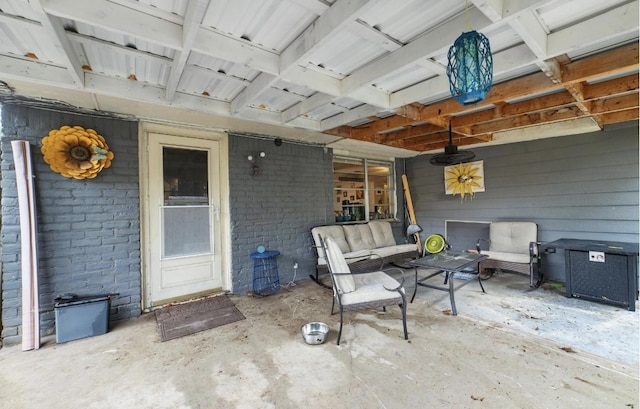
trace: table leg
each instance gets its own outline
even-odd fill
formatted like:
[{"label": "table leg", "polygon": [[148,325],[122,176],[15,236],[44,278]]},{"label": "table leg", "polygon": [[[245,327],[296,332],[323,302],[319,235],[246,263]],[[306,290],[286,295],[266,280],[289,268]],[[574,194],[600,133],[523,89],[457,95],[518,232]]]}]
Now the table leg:
[{"label": "table leg", "polygon": [[457,315],[457,311],[455,303],[454,294],[455,287],[454,284],[454,276],[455,272],[451,272],[447,271],[446,273],[445,271],[446,276],[446,280],[449,280],[449,291],[450,299],[452,310],[452,315]]},{"label": "table leg", "polygon": [[413,293],[410,303],[413,303],[414,299],[416,295],[418,284],[418,274],[417,272],[418,268],[416,267],[414,268],[415,276],[415,284]]}]

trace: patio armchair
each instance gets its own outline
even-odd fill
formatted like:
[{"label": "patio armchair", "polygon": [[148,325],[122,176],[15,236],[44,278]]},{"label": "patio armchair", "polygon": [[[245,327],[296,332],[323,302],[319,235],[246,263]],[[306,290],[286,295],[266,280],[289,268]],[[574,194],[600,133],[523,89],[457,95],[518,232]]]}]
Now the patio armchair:
[{"label": "patio armchair", "polygon": [[482,242],[487,239],[479,239],[475,247],[479,253],[490,256],[479,263],[479,274],[484,270],[491,270],[490,277],[494,269],[498,269],[520,273],[528,275],[530,279],[530,287],[535,288],[539,287],[542,281],[541,263],[539,247],[540,243],[537,240],[537,224],[530,222],[491,222],[489,228],[489,250],[481,250]]},{"label": "patio armchair", "polygon": [[[333,286],[333,298],[331,315],[335,314],[336,303],[340,314],[340,325],[336,345],[340,345],[345,311],[382,307],[384,311],[388,305],[398,305],[401,309],[404,333],[404,340],[408,339],[406,320],[406,301],[405,290],[403,286],[404,278],[399,282],[384,271],[378,271],[359,273],[352,273],[343,254],[335,240],[331,237],[320,237],[322,246],[327,257],[327,263]],[[402,269],[394,269],[403,274]]]}]

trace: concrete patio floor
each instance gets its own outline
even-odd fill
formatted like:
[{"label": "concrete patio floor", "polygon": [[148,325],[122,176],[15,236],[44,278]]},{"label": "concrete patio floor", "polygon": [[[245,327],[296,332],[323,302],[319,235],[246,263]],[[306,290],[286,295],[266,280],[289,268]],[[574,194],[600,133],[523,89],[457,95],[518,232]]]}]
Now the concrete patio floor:
[{"label": "concrete patio floor", "polygon": [[[399,308],[347,313],[341,346],[335,345],[339,316],[330,316],[331,292],[306,279],[269,297],[229,296],[247,319],[171,341],[161,342],[153,313],[114,325],[108,334],[60,344],[49,338],[38,351],[21,352],[19,345],[0,349],[0,408],[173,408],[616,408],[640,408],[638,367],[639,329],[638,312],[566,297],[551,285],[527,292],[527,279],[502,273],[485,282],[486,295],[472,282],[455,293],[459,316],[450,316],[448,293],[420,287],[415,302],[408,306],[409,341],[403,340]],[[304,344],[299,329],[306,322],[319,320],[331,326],[328,343],[314,346]],[[413,278],[407,274],[407,293],[413,292]]]}]

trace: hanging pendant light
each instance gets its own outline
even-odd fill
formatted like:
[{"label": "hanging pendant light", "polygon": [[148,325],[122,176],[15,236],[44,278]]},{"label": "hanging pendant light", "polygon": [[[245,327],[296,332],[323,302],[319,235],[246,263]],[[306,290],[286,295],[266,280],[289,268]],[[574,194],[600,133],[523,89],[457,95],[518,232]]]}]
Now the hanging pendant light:
[{"label": "hanging pendant light", "polygon": [[460,35],[448,51],[448,58],[447,75],[449,79],[450,91],[453,98],[463,105],[472,105],[484,100],[492,86],[493,74],[493,62],[488,38],[482,34],[473,30]]}]

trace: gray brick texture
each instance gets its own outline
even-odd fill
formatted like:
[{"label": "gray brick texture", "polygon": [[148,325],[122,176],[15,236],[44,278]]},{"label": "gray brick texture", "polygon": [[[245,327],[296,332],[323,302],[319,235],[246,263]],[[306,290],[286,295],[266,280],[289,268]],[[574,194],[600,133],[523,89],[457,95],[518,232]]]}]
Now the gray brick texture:
[{"label": "gray brick texture", "polygon": [[[54,298],[65,293],[84,295],[118,293],[111,306],[111,322],[139,316],[141,312],[139,194],[137,122],[98,116],[80,115],[6,104],[2,106],[1,165],[2,211],[1,239],[2,251],[2,339],[5,344],[21,342],[21,287],[20,236],[16,181],[11,140],[27,140],[31,146],[35,185],[38,249],[41,335],[49,335],[55,331]],[[111,167],[102,171],[95,179],[75,180],[66,178],[52,171],[44,161],[40,150],[42,137],[64,125],[76,125],[94,129],[105,138],[115,157]]]},{"label": "gray brick texture", "polygon": [[[330,150],[326,151],[321,147],[285,142],[277,147],[273,140],[248,137],[231,133],[229,143],[231,233],[232,239],[232,277],[234,294],[252,291],[254,262],[249,255],[261,245],[270,250],[278,250],[280,254],[277,259],[280,284],[286,284],[294,278],[293,264],[298,263],[296,280],[304,278],[315,272],[316,256],[310,231],[313,226],[333,223],[332,158]],[[248,155],[259,156],[259,152],[265,152],[265,157],[256,159],[261,173],[257,176],[252,175],[251,163],[247,159]]]}]

